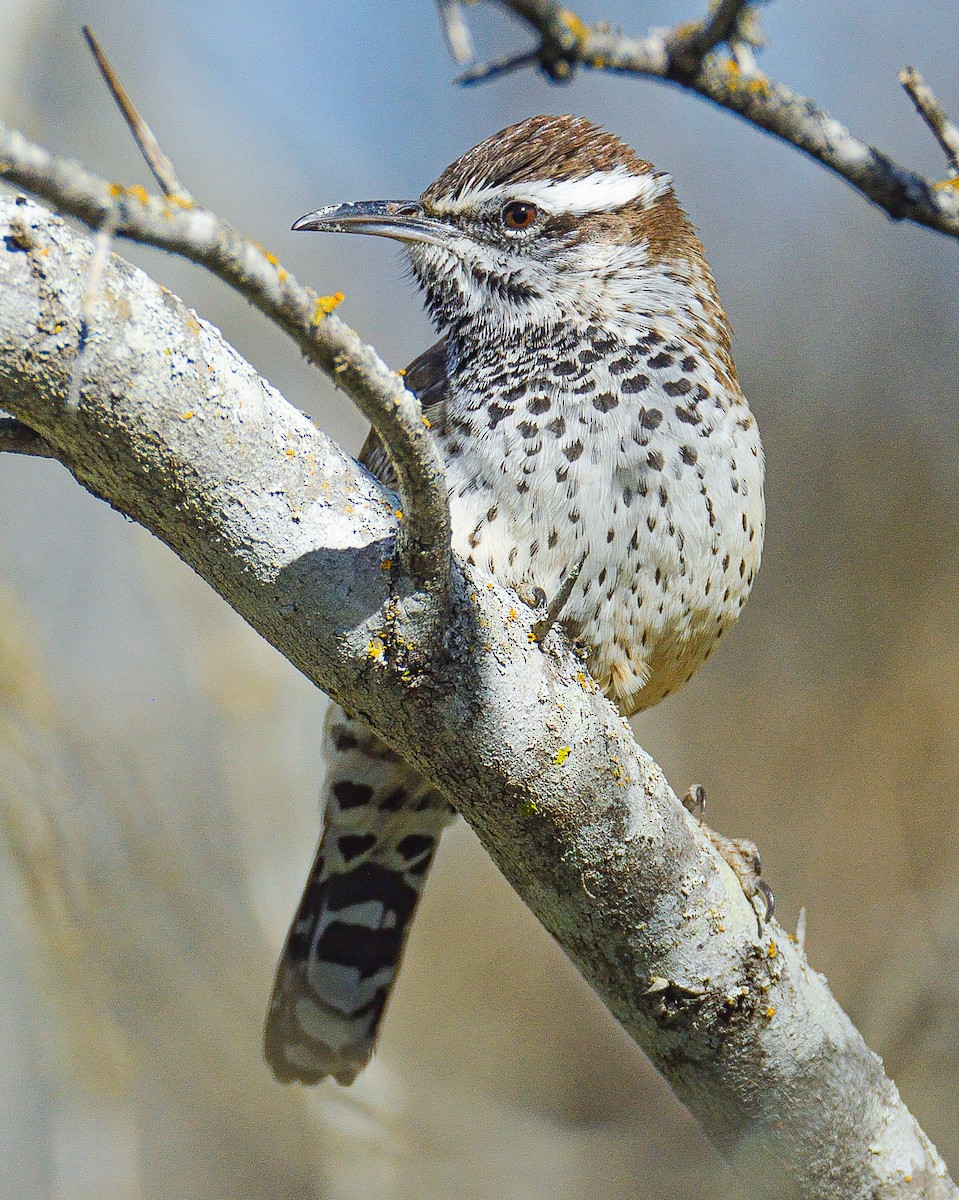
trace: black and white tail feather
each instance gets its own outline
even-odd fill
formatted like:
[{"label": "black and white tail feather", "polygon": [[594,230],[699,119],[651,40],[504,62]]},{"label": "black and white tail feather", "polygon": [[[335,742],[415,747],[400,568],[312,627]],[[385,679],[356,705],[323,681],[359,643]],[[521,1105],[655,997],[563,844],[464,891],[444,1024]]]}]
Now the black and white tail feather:
[{"label": "black and white tail feather", "polygon": [[328,777],[324,833],[278,967],[265,1032],[265,1055],[278,1080],[312,1084],[330,1075],[343,1085],[351,1083],[371,1057],[380,1021],[399,965],[408,931],[441,831],[455,815],[449,804],[364,726],[334,706],[327,724]]},{"label": "black and white tail feather", "polygon": [[[326,722],[325,749],[324,821],[321,842],[277,969],[264,1036],[265,1057],[279,1081],[313,1084],[330,1075],[343,1085],[351,1083],[369,1060],[439,835],[456,814],[447,801],[365,726],[334,705]],[[440,342],[410,366],[406,381],[418,393],[432,425],[442,423],[442,397],[445,385],[445,348]],[[389,464],[375,436],[371,435],[359,458],[385,482],[390,483]]]}]

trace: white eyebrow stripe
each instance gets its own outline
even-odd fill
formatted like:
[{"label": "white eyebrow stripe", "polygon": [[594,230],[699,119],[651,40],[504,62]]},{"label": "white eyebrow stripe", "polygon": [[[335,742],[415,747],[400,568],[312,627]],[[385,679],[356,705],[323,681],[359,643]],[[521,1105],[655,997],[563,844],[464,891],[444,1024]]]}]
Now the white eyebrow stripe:
[{"label": "white eyebrow stripe", "polygon": [[597,171],[578,179],[555,181],[547,179],[513,184],[507,187],[491,187],[467,188],[458,196],[441,196],[432,206],[435,212],[454,214],[495,199],[500,201],[521,200],[536,204],[554,214],[583,215],[590,212],[612,211],[639,199],[647,207],[672,188],[672,178],[666,173],[636,175],[618,165],[612,171]]}]

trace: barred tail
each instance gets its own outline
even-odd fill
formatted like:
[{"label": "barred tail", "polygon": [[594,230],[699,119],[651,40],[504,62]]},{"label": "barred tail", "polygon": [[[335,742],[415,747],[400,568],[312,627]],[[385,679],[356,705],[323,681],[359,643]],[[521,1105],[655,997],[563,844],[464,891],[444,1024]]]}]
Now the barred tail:
[{"label": "barred tail", "polygon": [[264,1036],[265,1055],[274,1073],[281,1082],[315,1083],[329,1075],[349,1085],[371,1057],[379,1023],[399,966],[409,928],[440,834],[455,814],[450,805],[362,724],[334,708],[327,723],[328,768],[323,836],[277,970]]}]

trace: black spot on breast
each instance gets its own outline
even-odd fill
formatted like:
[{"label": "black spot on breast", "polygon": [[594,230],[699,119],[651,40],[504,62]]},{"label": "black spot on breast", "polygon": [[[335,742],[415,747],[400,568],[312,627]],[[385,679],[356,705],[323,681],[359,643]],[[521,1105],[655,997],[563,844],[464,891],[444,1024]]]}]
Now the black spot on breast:
[{"label": "black spot on breast", "polygon": [[692,383],[687,379],[683,378],[675,381],[667,381],[664,385],[664,391],[671,396],[677,396],[684,395],[692,389]]},{"label": "black spot on breast", "polygon": [[595,408],[601,412],[608,412],[617,406],[619,402],[617,397],[611,393],[607,392],[593,398],[592,403]]},{"label": "black spot on breast", "polygon": [[578,440],[562,448],[564,455],[570,462],[576,461],[582,455],[584,448],[583,443]]},{"label": "black spot on breast", "polygon": [[557,545],[558,539],[558,533],[554,528],[548,536],[547,545],[549,549],[553,549]]},{"label": "black spot on breast", "polygon": [[539,427],[535,422],[523,421],[517,427],[519,432],[524,439],[530,439],[537,436],[539,432]]},{"label": "black spot on breast", "polygon": [[550,409],[551,405],[550,399],[546,396],[538,395],[530,399],[527,405],[528,410],[534,415],[540,415]]},{"label": "black spot on breast", "polygon": [[663,469],[664,463],[664,457],[662,453],[658,451],[651,451],[647,457],[647,464],[651,469],[659,471]]},{"label": "black spot on breast", "polygon": [[640,422],[643,427],[649,430],[655,430],[661,423],[663,419],[663,413],[657,409],[648,409],[644,407],[640,412]]},{"label": "black spot on breast", "polygon": [[578,372],[579,368],[577,364],[571,361],[566,360],[554,364],[552,368],[553,373],[558,376],[563,377],[574,375]]},{"label": "black spot on breast", "polygon": [[622,357],[610,362],[608,368],[611,374],[616,375],[621,375],[626,373],[633,365],[633,360],[628,357]]},{"label": "black spot on breast", "polygon": [[500,422],[512,412],[511,408],[495,403],[491,403],[488,407],[487,411],[488,415],[488,423],[490,430],[495,429]]},{"label": "black spot on breast", "polygon": [[689,355],[684,357],[681,363],[681,368],[683,372],[690,373],[694,371],[698,363],[697,358],[693,355]]},{"label": "black spot on breast", "polygon": [[680,451],[681,460],[688,465],[694,465],[698,459],[698,452],[693,448],[683,444]]},{"label": "black spot on breast", "polygon": [[674,361],[672,355],[662,352],[648,359],[647,365],[652,369],[657,370],[665,369],[672,366]]},{"label": "black spot on breast", "polygon": [[564,417],[561,415],[555,418],[546,425],[546,429],[559,439],[566,431],[566,422]]},{"label": "black spot on breast", "polygon": [[649,377],[643,374],[639,374],[623,380],[620,386],[622,391],[627,394],[634,394],[642,391],[649,387],[650,381]]},{"label": "black spot on breast", "polygon": [[697,425],[701,423],[702,419],[699,413],[694,410],[680,406],[677,406],[675,410],[677,418],[682,422],[692,425]]}]

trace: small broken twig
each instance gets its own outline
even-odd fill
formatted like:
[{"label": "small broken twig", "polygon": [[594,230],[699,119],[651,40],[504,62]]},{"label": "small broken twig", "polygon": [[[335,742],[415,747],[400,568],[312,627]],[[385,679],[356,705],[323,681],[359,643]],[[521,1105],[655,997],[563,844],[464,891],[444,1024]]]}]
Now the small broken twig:
[{"label": "small broken twig", "polygon": [[91,29],[85,25],[82,31],[102,76],[123,115],[135,141],[151,171],[164,194],[186,204],[192,202],[192,196],[182,185],[170,160],[162,151],[154,134],[133,103]]},{"label": "small broken twig", "polygon": [[474,56],[474,49],[470,31],[464,19],[459,0],[436,0],[440,22],[451,55],[457,63],[468,63]]},{"label": "small broken twig", "polygon": [[904,67],[899,74],[899,81],[909,95],[920,115],[932,131],[949,160],[952,176],[959,176],[959,128],[948,117],[942,106],[919,72],[914,67]]}]

